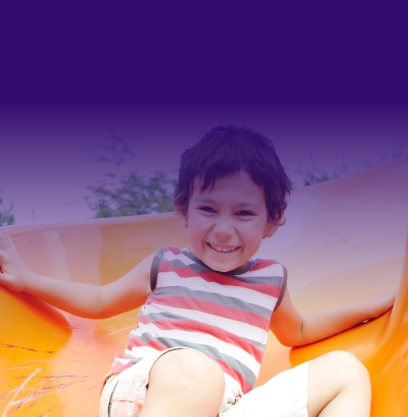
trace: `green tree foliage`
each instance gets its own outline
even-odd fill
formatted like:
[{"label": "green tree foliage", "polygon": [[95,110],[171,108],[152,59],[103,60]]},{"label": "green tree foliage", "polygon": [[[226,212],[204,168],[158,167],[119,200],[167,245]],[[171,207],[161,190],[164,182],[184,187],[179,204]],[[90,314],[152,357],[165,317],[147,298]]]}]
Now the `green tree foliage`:
[{"label": "green tree foliage", "polygon": [[[95,211],[95,218],[127,216],[152,213],[158,213],[169,212],[173,210],[172,197],[177,180],[169,179],[166,173],[159,171],[149,178],[140,176],[133,171],[126,175],[123,175],[119,183],[115,183],[103,182],[95,186],[86,187],[91,191],[93,195],[85,197],[91,210]],[[114,178],[114,174],[108,174],[109,176]]]},{"label": "green tree foliage", "polygon": [[[104,175],[102,179],[95,179],[97,185],[89,185],[85,188],[91,191],[90,195],[84,197],[89,207],[95,214],[95,218],[115,217],[154,213],[160,213],[173,211],[172,199],[177,180],[169,178],[165,172],[158,171],[149,176],[139,176],[133,168],[123,174],[124,168],[129,161],[133,161],[135,157],[134,153],[128,143],[118,136],[111,132],[110,143],[93,148],[87,148],[86,151],[92,153],[96,151],[98,155],[85,159],[90,162],[94,161],[98,163],[107,163],[113,167],[111,171]],[[118,173],[121,169],[122,173]]]},{"label": "green tree foliage", "polygon": [[8,225],[12,225],[15,224],[15,219],[13,214],[11,214],[13,207],[13,201],[10,205],[10,207],[8,210],[3,208],[3,200],[0,196],[0,226]]}]

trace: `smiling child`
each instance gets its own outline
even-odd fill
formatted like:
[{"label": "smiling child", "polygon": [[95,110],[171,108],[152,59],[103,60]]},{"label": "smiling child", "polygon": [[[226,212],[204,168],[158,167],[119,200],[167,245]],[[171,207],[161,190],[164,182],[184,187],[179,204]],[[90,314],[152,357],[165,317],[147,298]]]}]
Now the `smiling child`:
[{"label": "smiling child", "polygon": [[371,391],[369,376],[364,366],[348,352],[332,352],[278,375],[262,386],[255,388],[270,328],[281,343],[287,346],[301,346],[323,339],[383,314],[393,306],[395,293],[371,301],[339,309],[312,313],[299,313],[293,304],[288,290],[286,269],[275,260],[254,258],[263,239],[271,237],[284,222],[284,215],[290,190],[290,183],[269,139],[247,127],[229,126],[212,128],[198,143],[182,155],[178,183],[174,197],[174,205],[186,228],[193,251],[167,246],[156,251],[115,282],[102,287],[68,282],[40,276],[30,271],[19,255],[7,233],[0,231],[0,283],[13,290],[30,293],[59,308],[82,317],[97,319],[107,318],[142,306],[124,355],[117,355],[104,381],[100,405],[100,417],[115,416],[141,417],[154,416],[236,417],[331,416],[366,417],[370,415]]}]

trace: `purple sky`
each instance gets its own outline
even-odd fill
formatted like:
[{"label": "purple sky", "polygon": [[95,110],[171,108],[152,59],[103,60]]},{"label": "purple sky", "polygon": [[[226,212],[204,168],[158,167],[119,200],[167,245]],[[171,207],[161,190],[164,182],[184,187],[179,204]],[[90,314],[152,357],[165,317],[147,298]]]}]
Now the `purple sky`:
[{"label": "purple sky", "polygon": [[408,150],[408,120],[405,116],[408,108],[334,106],[330,107],[245,105],[236,106],[206,105],[173,106],[163,105],[127,106],[68,106],[60,107],[22,106],[12,109],[2,109],[0,121],[3,160],[0,166],[0,189],[6,207],[13,201],[17,225],[82,220],[93,216],[83,198],[88,192],[85,185],[94,184],[93,174],[102,175],[114,167],[110,163],[86,162],[87,158],[104,154],[100,151],[87,152],[84,148],[96,147],[103,143],[110,144],[110,131],[123,138],[131,147],[135,155],[119,172],[127,172],[134,167],[142,176],[156,170],[170,171],[178,168],[179,158],[184,149],[196,143],[200,135],[215,125],[228,123],[245,124],[265,134],[272,139],[283,164],[288,168],[293,179],[301,186],[300,178],[293,175],[299,165],[309,167],[312,159],[329,172],[344,159],[352,169],[361,161],[367,160],[374,161],[386,153],[397,151],[403,146]]},{"label": "purple sky", "polygon": [[6,207],[13,201],[17,224],[33,223],[32,209],[35,209],[35,223],[76,220],[93,217],[82,198],[86,193],[85,186],[93,183],[89,172],[103,172],[105,167],[85,162],[86,154],[82,147],[96,146],[109,139],[109,128],[127,141],[136,154],[134,163],[141,175],[158,169],[166,171],[177,168],[180,153],[195,142],[200,134],[220,123],[246,124],[272,138],[284,164],[294,171],[298,164],[307,165],[311,157],[329,170],[343,158],[352,166],[363,160],[374,160],[407,144],[408,102],[407,5],[402,2],[384,5],[371,2],[280,2],[250,3],[248,2],[138,2],[114,4],[71,3],[26,3],[6,2],[0,6],[0,37],[2,41],[2,63],[0,77],[0,194]]},{"label": "purple sky", "polygon": [[407,102],[408,93],[406,41],[408,34],[406,20],[408,4],[401,1],[387,3],[344,0],[336,3],[320,0],[312,2],[239,2],[210,0],[205,2],[122,2],[118,4],[71,1],[68,6],[55,2],[28,3],[23,6],[15,2],[3,2],[0,11],[0,34],[2,41],[1,102],[43,102],[153,103],[171,102],[188,103],[238,102],[291,103],[348,103],[355,102],[374,103]]}]

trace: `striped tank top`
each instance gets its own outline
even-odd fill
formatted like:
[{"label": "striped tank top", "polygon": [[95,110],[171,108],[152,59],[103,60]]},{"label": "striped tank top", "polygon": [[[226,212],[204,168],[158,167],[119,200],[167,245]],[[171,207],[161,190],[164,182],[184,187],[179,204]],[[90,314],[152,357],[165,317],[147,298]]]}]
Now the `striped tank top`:
[{"label": "striped tank top", "polygon": [[130,339],[124,355],[116,355],[111,372],[121,372],[147,356],[151,350],[162,351],[175,347],[193,348],[207,355],[220,365],[227,379],[234,382],[240,395],[247,393],[255,386],[266,346],[270,319],[273,312],[279,305],[286,289],[286,269],[276,261],[251,258],[246,265],[225,273],[212,270],[199,260],[192,251],[169,246],[156,250],[151,270],[151,291],[137,318],[137,328],[130,333]]}]

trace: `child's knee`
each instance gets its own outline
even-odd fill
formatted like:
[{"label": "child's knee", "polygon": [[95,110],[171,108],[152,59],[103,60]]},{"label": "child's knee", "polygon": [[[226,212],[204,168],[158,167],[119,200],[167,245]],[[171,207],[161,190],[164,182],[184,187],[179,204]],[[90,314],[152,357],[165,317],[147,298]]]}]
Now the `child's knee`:
[{"label": "child's knee", "polygon": [[370,386],[370,377],[366,368],[355,356],[348,352],[344,351],[334,351],[322,356],[321,359],[325,362],[322,366],[327,366],[327,368],[336,379],[338,379],[342,387],[345,388],[356,385],[362,385]]},{"label": "child's knee", "polygon": [[368,371],[361,361],[357,359],[354,355],[346,351],[336,351],[328,354],[332,358],[330,359],[336,363],[336,367],[360,376],[365,377],[369,377]]},{"label": "child's knee", "polygon": [[309,365],[308,410],[310,416],[316,416],[330,403],[336,399],[336,404],[343,399],[343,403],[351,404],[359,409],[369,409],[369,405],[371,400],[371,385],[368,371],[362,363],[350,353],[343,351],[331,352],[311,361]]},{"label": "child's knee", "polygon": [[155,363],[151,369],[145,403],[142,410],[143,415],[190,415],[196,414],[201,415],[197,410],[209,410],[207,414],[216,415],[222,402],[225,388],[225,379],[222,369],[214,360],[199,352],[189,349],[176,349],[163,354]]}]

